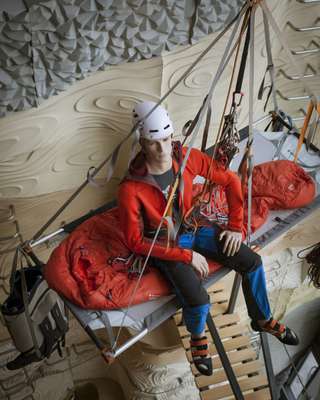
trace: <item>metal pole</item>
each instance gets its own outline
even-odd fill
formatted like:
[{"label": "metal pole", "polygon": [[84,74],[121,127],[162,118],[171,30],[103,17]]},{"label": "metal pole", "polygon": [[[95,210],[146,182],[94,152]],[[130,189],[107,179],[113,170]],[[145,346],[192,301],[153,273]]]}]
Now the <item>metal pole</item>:
[{"label": "metal pole", "polygon": [[61,228],[60,229],[45,236],[37,240],[29,242],[28,245],[31,248],[36,247],[36,246],[41,244],[52,238],[57,235],[64,232],[64,230],[65,229]]},{"label": "metal pole", "polygon": [[272,362],[269,343],[268,341],[267,334],[263,332],[261,334],[260,332],[260,337],[266,368],[266,369],[269,385],[271,397],[272,400],[277,400],[278,396],[276,392],[276,384],[275,379]]},{"label": "metal pole", "polygon": [[228,314],[230,314],[234,312],[235,306],[239,291],[241,282],[242,279],[240,274],[238,273],[237,272],[234,278],[233,285],[229,301],[228,306],[228,308],[226,312]]},{"label": "metal pole", "polygon": [[116,358],[117,357],[145,336],[149,333],[149,330],[147,328],[143,329],[143,330],[120,346],[113,351],[109,352],[108,350],[105,354],[108,355],[110,354],[113,358]]},{"label": "metal pole", "polygon": [[244,398],[238,382],[231,365],[223,345],[214,322],[210,313],[209,313],[206,320],[208,328],[210,332],[222,363],[224,369],[230,384],[232,390],[236,400],[244,400]]}]

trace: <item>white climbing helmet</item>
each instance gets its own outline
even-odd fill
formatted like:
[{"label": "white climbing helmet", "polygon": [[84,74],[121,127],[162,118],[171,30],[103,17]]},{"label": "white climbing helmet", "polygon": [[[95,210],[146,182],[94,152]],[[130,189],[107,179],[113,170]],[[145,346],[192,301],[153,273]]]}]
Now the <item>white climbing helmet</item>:
[{"label": "white climbing helmet", "polygon": [[[165,108],[158,106],[146,120],[140,122],[139,127],[139,132],[142,138],[145,138],[151,140],[156,140],[163,139],[171,135],[174,131],[172,122]],[[144,102],[137,104],[133,110],[133,122],[135,125],[138,121],[142,120],[145,115],[147,115],[156,104],[155,102],[149,101],[144,101]]]}]

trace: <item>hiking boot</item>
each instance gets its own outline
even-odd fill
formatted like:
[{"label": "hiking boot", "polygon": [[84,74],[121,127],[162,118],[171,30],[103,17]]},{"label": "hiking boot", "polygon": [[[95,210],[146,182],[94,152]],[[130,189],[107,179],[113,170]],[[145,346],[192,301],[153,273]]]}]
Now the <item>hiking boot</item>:
[{"label": "hiking boot", "polygon": [[191,353],[194,364],[198,371],[202,374],[208,376],[212,375],[213,369],[212,364],[212,360],[209,354],[208,345],[208,341],[206,335],[201,338],[191,338],[190,343]]},{"label": "hiking boot", "polygon": [[270,318],[262,328],[257,322],[253,321],[251,322],[251,326],[254,331],[265,332],[270,334],[276,337],[281,343],[288,345],[295,345],[295,346],[299,344],[299,339],[297,335],[293,330],[274,319]]}]

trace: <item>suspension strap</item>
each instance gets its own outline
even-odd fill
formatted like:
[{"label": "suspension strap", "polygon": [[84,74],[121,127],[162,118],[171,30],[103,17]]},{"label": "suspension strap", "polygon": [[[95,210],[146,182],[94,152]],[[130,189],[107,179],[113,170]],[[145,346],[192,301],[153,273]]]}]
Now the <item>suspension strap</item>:
[{"label": "suspension strap", "polygon": [[264,27],[265,37],[267,56],[267,64],[268,62],[267,70],[269,73],[271,85],[270,88],[265,105],[264,109],[265,111],[271,92],[273,98],[274,110],[277,112],[279,108],[276,96],[275,83],[274,65],[273,63],[271,46],[270,33],[268,20],[265,12],[263,10],[263,17]]},{"label": "suspension strap", "polygon": [[[246,30],[248,26],[249,17],[251,12],[251,7],[247,9],[247,10],[243,20],[238,41],[237,42],[237,48],[233,68],[230,81],[223,112],[220,121],[218,132],[216,139],[209,169],[208,174],[209,175],[211,171],[213,159],[215,160],[218,149],[218,145],[223,135],[223,128],[224,118],[230,95],[234,77],[238,58],[242,39],[243,35]],[[203,196],[205,196],[206,191],[208,183],[208,179],[207,177],[204,185]],[[231,108],[235,104],[236,98],[236,90],[233,95],[232,103]],[[238,79],[239,83],[241,81]]]},{"label": "suspension strap", "polygon": [[[240,23],[240,17],[239,20],[235,26],[231,34],[220,63],[214,80],[211,87],[215,86],[223,71],[225,67],[229,61],[236,48],[239,49],[240,44],[242,35],[241,34],[234,45],[230,51],[230,49],[239,25]],[[199,206],[200,202],[204,200],[203,199],[208,183],[208,177],[210,173],[212,166],[213,162],[212,162],[215,155],[215,152],[214,152],[209,168],[205,183],[204,188],[200,195],[194,199],[194,204],[190,209],[184,216],[183,222],[190,227],[196,230],[197,226],[196,221],[193,215]],[[206,101],[209,105],[211,102],[210,100],[212,96],[212,87],[207,96]],[[246,18],[248,11],[246,10],[245,18]],[[189,147],[188,151],[192,150]]]},{"label": "suspension strap", "polygon": [[[235,93],[241,93],[242,86],[244,77],[245,69],[246,66],[248,53],[250,40],[250,33],[251,27],[250,29],[250,24],[248,24],[247,27],[246,37],[242,54],[238,76],[236,84]],[[250,14],[251,16],[252,10],[252,9],[251,9]]]},{"label": "suspension strap", "polygon": [[250,51],[249,74],[249,125],[248,148],[248,168],[247,172],[248,180],[248,213],[247,236],[247,245],[250,246],[251,236],[251,223],[252,201],[252,183],[253,161],[252,145],[253,141],[253,116],[254,94],[254,29],[255,15],[256,7],[254,6],[251,13],[250,18],[250,30],[251,34],[250,41]]},{"label": "suspension strap", "polygon": [[211,104],[208,105],[206,120],[205,127],[203,133],[201,148],[201,152],[205,152],[207,144],[209,130],[210,126],[212,111]]},{"label": "suspension strap", "polygon": [[[236,68],[238,58],[242,39],[243,35],[246,30],[248,26],[249,17],[251,12],[251,7],[248,7],[244,16],[238,40],[236,44],[237,48],[234,62],[229,85],[228,91],[224,107],[220,121],[218,132],[214,146],[214,150],[212,155],[210,164],[205,182],[203,186],[203,190],[194,200],[194,205],[188,214],[187,218],[191,218],[191,215],[195,213],[196,208],[200,207],[200,204],[209,204],[212,196],[214,188],[214,185],[210,184],[208,178],[210,174],[213,162],[213,159],[216,159],[218,148],[218,143],[220,143],[221,138],[225,129],[225,125],[223,125],[224,117],[228,103],[230,95]],[[236,101],[237,95],[234,91],[231,108],[234,110],[234,118],[236,115]],[[240,101],[243,94],[240,94]],[[240,78],[238,80],[240,85]],[[207,192],[210,194],[207,196]],[[230,115],[232,112],[230,110]],[[229,120],[230,123],[230,117]]]}]

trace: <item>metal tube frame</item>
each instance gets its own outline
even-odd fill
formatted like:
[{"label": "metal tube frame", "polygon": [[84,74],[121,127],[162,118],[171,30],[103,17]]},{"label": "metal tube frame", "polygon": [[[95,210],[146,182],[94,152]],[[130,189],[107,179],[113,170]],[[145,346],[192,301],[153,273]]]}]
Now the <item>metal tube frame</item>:
[{"label": "metal tube frame", "polygon": [[61,228],[60,229],[49,234],[39,238],[38,240],[28,242],[28,246],[31,248],[33,248],[51,239],[55,236],[60,234],[64,232],[64,230],[65,229]]},{"label": "metal tube frame", "polygon": [[150,332],[148,328],[144,328],[144,329],[134,336],[126,341],[124,344],[118,347],[114,350],[107,350],[104,352],[107,357],[116,358],[126,350],[129,348],[145,336]]},{"label": "metal tube frame", "polygon": [[267,336],[267,334],[263,332],[261,333],[260,334],[260,339],[263,352],[263,356],[265,361],[266,367],[267,376],[269,384],[271,399],[274,400],[278,399],[278,396],[276,390],[276,385],[274,372],[273,368],[271,355],[270,348]]}]

